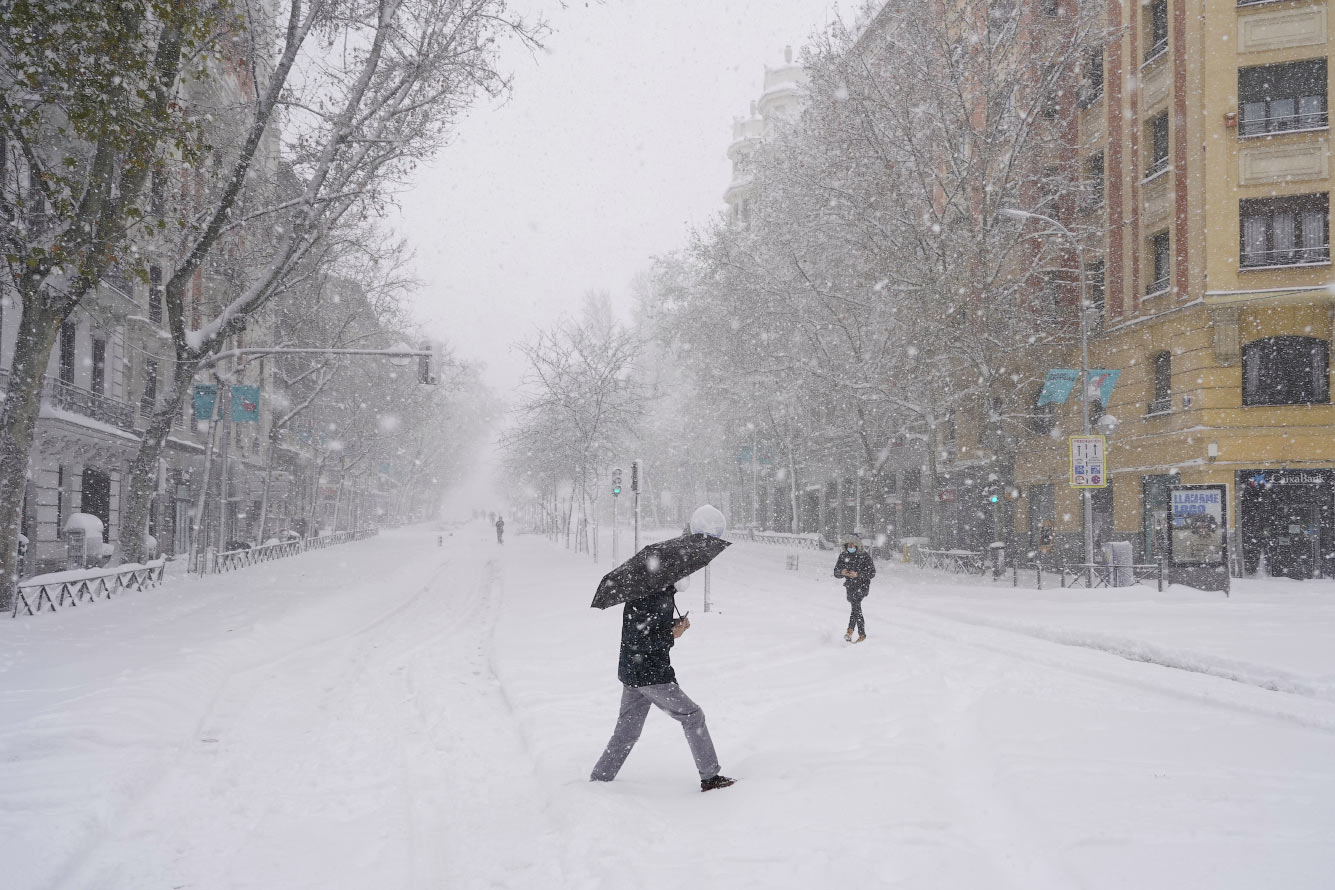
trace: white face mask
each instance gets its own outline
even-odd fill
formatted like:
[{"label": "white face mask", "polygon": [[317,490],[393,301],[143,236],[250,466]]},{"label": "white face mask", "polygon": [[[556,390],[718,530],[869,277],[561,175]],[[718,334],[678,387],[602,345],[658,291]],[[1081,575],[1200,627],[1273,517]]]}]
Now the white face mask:
[{"label": "white face mask", "polygon": [[847,546],[849,547],[846,547],[846,552],[849,553],[855,553],[856,551],[856,547],[851,546]]},{"label": "white face mask", "polygon": [[690,575],[677,581],[674,585],[676,590],[680,593],[689,587]]}]

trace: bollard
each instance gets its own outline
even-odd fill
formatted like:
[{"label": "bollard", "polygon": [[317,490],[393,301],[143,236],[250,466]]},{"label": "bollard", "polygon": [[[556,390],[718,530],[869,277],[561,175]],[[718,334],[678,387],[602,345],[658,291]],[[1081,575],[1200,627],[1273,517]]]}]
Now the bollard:
[{"label": "bollard", "polygon": [[786,555],[786,570],[799,570],[799,555],[794,553],[790,553]]},{"label": "bollard", "polygon": [[438,547],[443,547],[443,535],[439,535],[441,536],[438,536]]}]

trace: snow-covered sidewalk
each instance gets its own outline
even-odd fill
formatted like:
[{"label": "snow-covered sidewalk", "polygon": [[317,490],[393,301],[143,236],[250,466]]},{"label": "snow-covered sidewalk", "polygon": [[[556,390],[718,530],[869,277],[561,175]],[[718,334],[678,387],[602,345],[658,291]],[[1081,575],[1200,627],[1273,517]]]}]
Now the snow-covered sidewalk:
[{"label": "snow-covered sidewalk", "polygon": [[609,568],[532,536],[510,535],[502,548],[482,523],[438,539],[434,528],[408,529],[207,580],[189,580],[40,618],[0,623],[0,837],[5,837],[7,888],[605,888],[894,886],[916,888],[1324,888],[1335,865],[1335,656],[1330,645],[1335,585],[1268,582],[1225,599],[1186,591],[1020,591],[955,583],[885,564],[867,602],[869,642],[852,647],[841,640],[847,611],[829,554],[803,552],[800,571],[786,571],[783,547],[736,544],[711,569],[715,611],[703,613],[699,580],[681,600],[694,625],[673,652],[682,687],[705,708],[732,789],[701,795],[679,727],[657,712],[616,783],[586,781],[616,717],[619,612],[588,609],[596,580]]}]

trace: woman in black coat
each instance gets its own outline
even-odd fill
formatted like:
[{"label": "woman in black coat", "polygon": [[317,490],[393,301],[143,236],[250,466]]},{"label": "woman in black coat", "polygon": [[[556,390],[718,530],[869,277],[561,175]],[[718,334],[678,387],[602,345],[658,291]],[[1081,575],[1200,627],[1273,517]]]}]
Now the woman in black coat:
[{"label": "woman in black coat", "polygon": [[861,546],[860,539],[855,536],[850,536],[845,538],[834,569],[834,576],[844,579],[846,595],[851,607],[848,629],[845,636],[846,641],[854,642],[852,635],[855,628],[859,634],[856,643],[866,640],[865,623],[861,602],[869,593],[870,580],[877,574],[872,557]]}]

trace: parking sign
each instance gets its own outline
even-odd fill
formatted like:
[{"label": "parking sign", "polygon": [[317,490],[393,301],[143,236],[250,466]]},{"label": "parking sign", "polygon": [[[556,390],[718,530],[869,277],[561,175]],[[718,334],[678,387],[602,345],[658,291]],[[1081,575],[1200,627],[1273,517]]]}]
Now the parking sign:
[{"label": "parking sign", "polygon": [[1108,486],[1105,459],[1106,441],[1104,436],[1081,436],[1070,436],[1070,457],[1071,477],[1070,486],[1078,488],[1104,488]]}]

